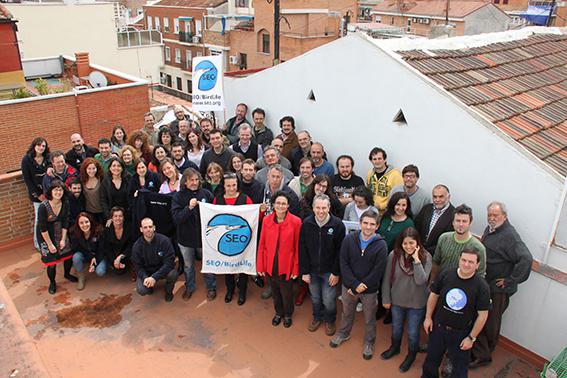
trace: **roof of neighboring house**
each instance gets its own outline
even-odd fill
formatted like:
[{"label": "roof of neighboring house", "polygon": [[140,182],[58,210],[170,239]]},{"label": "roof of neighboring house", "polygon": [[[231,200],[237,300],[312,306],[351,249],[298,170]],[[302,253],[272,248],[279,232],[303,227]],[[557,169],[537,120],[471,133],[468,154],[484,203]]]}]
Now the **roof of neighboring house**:
[{"label": "roof of neighboring house", "polygon": [[504,41],[494,40],[490,43],[476,47],[465,47],[453,49],[435,49],[424,47],[417,49],[397,52],[403,60],[443,88],[473,110],[479,113],[533,154],[553,168],[563,176],[567,176],[567,29],[555,29],[561,32],[533,33],[526,38]]},{"label": "roof of neighboring house", "polygon": [[227,2],[227,0],[162,0],[152,5],[155,6],[173,6],[180,7],[201,8],[215,8]]},{"label": "roof of neighboring house", "polygon": [[[413,15],[434,16],[444,17],[445,13],[446,1],[435,1],[425,0],[401,2],[393,1],[389,0],[374,6],[373,11],[379,13],[383,12],[392,13],[408,13]],[[491,6],[491,2],[479,1],[449,1],[449,12],[448,16],[451,18],[462,18],[472,13],[485,6]]]}]

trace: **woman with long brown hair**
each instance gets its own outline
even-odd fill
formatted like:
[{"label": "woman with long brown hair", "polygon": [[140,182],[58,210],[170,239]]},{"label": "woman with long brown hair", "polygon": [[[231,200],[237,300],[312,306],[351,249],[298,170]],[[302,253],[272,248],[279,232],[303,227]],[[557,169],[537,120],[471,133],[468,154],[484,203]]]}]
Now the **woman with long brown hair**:
[{"label": "woman with long brown hair", "polygon": [[408,324],[408,354],[400,366],[400,371],[407,372],[415,360],[419,347],[420,327],[424,318],[428,295],[428,281],[432,266],[432,256],[422,246],[418,231],[413,227],[407,227],[397,237],[393,251],[389,254],[387,266],[382,285],[382,298],[383,306],[387,309],[391,309],[392,317],[392,335],[390,348],[381,354],[381,359],[388,359],[400,353],[400,347],[404,324],[406,317]]},{"label": "woman with long brown hair", "polygon": [[94,221],[90,214],[83,212],[78,215],[75,225],[71,228],[71,243],[73,254],[73,265],[78,275],[78,279],[77,290],[83,290],[85,286],[86,276],[84,269],[84,263],[89,264],[88,272],[95,272],[99,276],[103,276],[106,272],[106,262],[104,258],[102,235],[102,227]]},{"label": "woman with long brown hair", "polygon": [[93,158],[86,158],[82,163],[80,167],[80,177],[83,187],[83,193],[85,200],[85,209],[98,223],[102,223],[104,221],[103,208],[101,200],[102,181],[104,177],[104,172],[100,163]]}]

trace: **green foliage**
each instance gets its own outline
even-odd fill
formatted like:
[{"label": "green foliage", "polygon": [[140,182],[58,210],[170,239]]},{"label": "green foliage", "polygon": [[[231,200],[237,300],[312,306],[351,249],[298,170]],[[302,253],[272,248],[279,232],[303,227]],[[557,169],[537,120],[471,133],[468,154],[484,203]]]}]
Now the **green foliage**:
[{"label": "green foliage", "polygon": [[42,78],[39,78],[35,80],[35,87],[39,94],[42,95],[46,95],[50,94],[50,90],[48,82]]},{"label": "green foliage", "polygon": [[12,99],[18,99],[32,97],[35,96],[25,88],[20,88],[15,90],[14,90],[12,95]]}]

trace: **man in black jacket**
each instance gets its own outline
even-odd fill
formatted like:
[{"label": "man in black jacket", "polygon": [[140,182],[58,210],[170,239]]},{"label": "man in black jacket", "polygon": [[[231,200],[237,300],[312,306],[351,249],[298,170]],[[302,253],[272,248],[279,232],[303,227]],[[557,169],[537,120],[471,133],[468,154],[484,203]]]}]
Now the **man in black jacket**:
[{"label": "man in black jacket", "polygon": [[373,210],[367,210],[362,214],[360,219],[361,231],[351,233],[344,238],[340,253],[340,265],[343,282],[342,291],[343,313],[340,328],[330,342],[330,347],[335,348],[350,339],[350,335],[352,328],[358,300],[362,301],[365,324],[363,358],[367,360],[371,359],[375,350],[376,326],[377,293],[386,268],[388,253],[387,245],[384,239],[376,233],[379,226],[379,214]]},{"label": "man in black jacket", "polygon": [[448,187],[442,184],[434,186],[432,193],[432,204],[425,205],[415,219],[414,223],[421,236],[423,246],[432,255],[434,255],[439,237],[446,232],[454,231],[452,226],[454,207],[450,202],[450,193]]},{"label": "man in black jacket", "polygon": [[250,159],[246,159],[242,162],[242,166],[240,188],[241,192],[249,196],[254,204],[262,203],[263,199],[264,191],[264,187],[259,181],[255,179],[256,170],[254,160]]},{"label": "man in black jacket", "polygon": [[170,240],[166,236],[156,233],[153,221],[149,218],[144,218],[141,222],[140,230],[142,235],[134,244],[132,250],[132,260],[137,276],[137,292],[142,296],[153,293],[153,289],[157,281],[161,279],[165,279],[165,301],[170,303],[173,299],[173,294],[174,286],[178,276],[175,266],[175,255],[173,247]]},{"label": "man in black jacket", "polygon": [[510,296],[517,292],[518,284],[527,280],[530,274],[533,257],[515,229],[507,219],[507,213],[505,205],[499,202],[492,202],[487,209],[488,225],[483,234],[482,241],[486,248],[487,263],[486,268],[486,279],[489,285],[492,305],[485,325],[472,349],[472,361],[469,367],[473,369],[482,366],[490,364],[492,360],[492,353],[496,346],[500,331],[502,316],[508,306]]},{"label": "man in black jacket", "polygon": [[94,157],[99,152],[97,148],[86,145],[81,135],[77,133],[73,133],[71,137],[72,148],[66,152],[65,157],[66,162],[76,169],[79,170],[82,162],[85,158],[90,157]]},{"label": "man in black jacket", "polygon": [[311,332],[316,331],[324,320],[325,330],[327,336],[333,336],[336,330],[336,286],[339,281],[339,261],[341,244],[345,236],[345,227],[342,220],[330,214],[330,198],[324,194],[314,196],[313,205],[314,215],[307,217],[302,224],[299,243],[299,259],[300,273],[304,282],[308,284],[313,307],[313,318],[307,329]]}]

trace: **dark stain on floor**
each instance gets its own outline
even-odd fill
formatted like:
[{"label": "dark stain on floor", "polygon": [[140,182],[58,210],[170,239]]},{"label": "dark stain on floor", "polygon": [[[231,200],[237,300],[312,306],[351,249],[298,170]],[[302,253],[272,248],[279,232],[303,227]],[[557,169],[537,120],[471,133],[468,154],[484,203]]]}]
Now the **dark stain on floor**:
[{"label": "dark stain on floor", "polygon": [[17,272],[19,271],[15,270],[13,271],[7,275],[10,281],[11,281],[11,285],[10,287],[15,285],[19,283],[21,278],[21,275]]},{"label": "dark stain on floor", "polygon": [[75,329],[84,327],[91,328],[107,328],[118,324],[122,319],[121,310],[132,301],[132,294],[122,296],[114,295],[108,295],[104,294],[95,300],[87,299],[82,299],[81,304],[56,311],[56,317],[58,325],[64,328],[71,328]]}]

